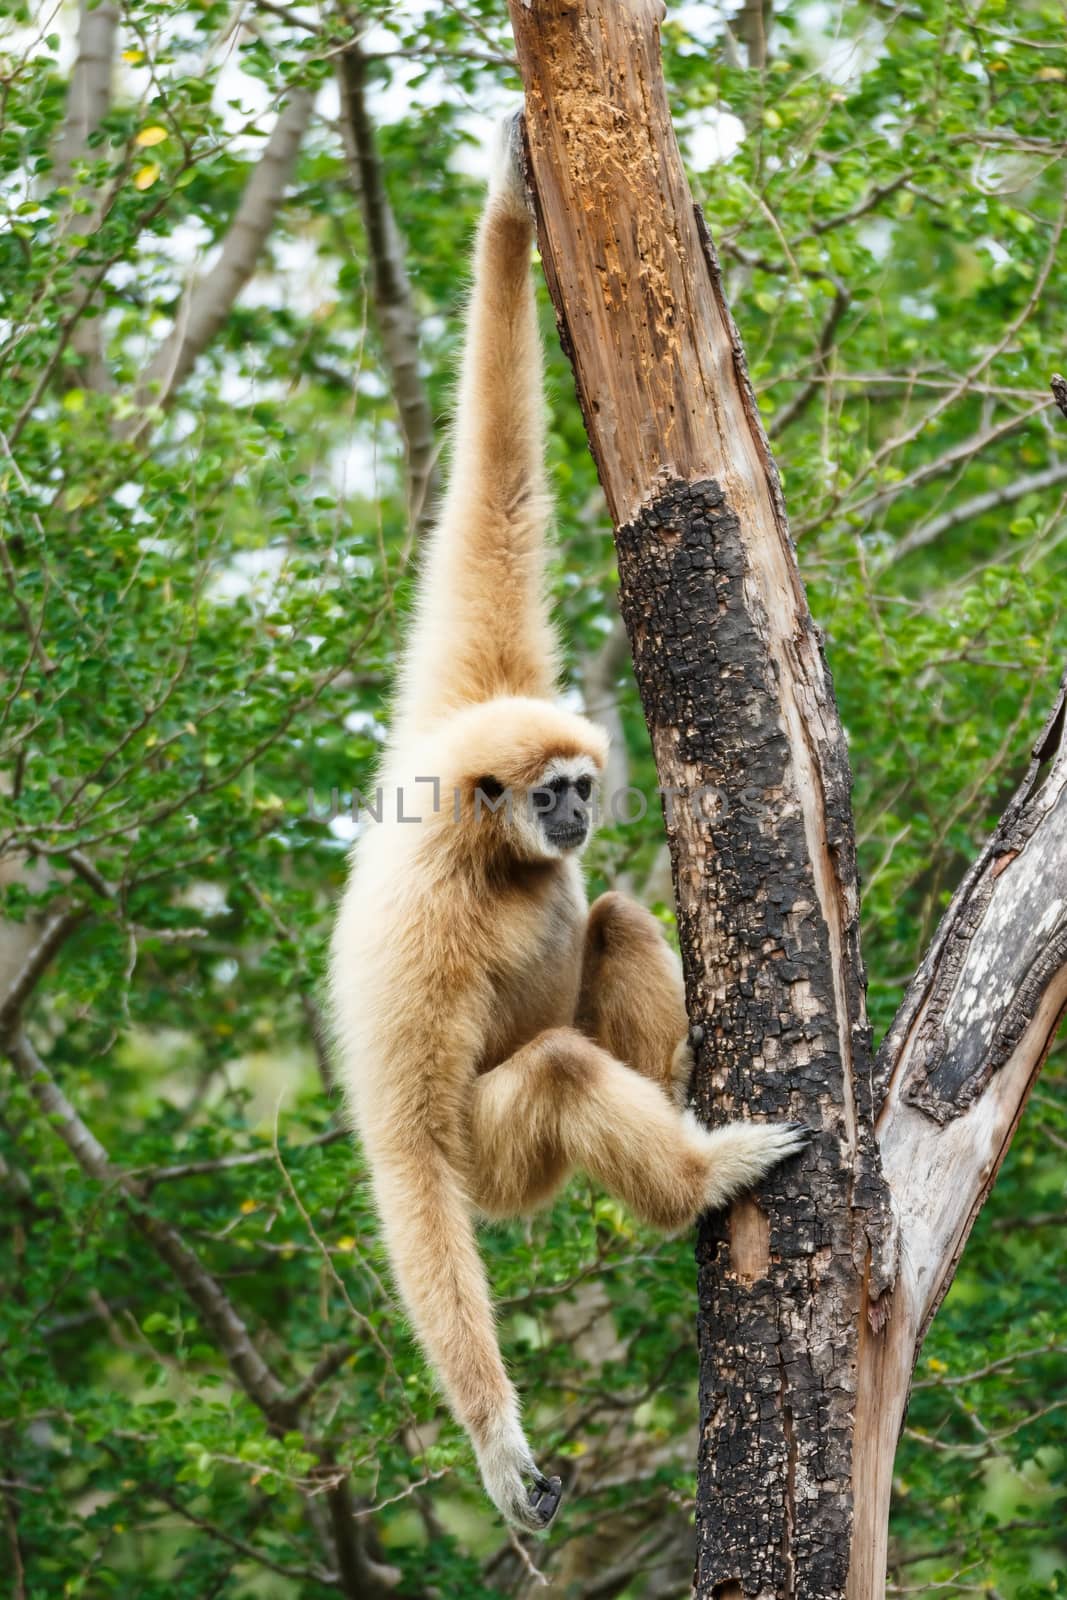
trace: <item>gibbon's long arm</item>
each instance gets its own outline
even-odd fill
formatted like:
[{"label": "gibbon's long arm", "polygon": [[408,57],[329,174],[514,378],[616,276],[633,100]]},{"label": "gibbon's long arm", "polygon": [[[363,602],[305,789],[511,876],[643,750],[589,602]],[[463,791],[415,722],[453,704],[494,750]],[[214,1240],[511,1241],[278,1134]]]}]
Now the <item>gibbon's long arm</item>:
[{"label": "gibbon's long arm", "polygon": [[542,360],[530,266],[534,234],[515,146],[519,136],[517,120],[504,130],[474,251],[474,277],[457,402],[449,485],[438,524],[431,535],[420,578],[415,623],[394,724],[401,740],[449,711],[501,695],[551,696],[555,693],[556,645],[544,593],[544,544],[551,510],[543,463],[545,430],[542,391]]},{"label": "gibbon's long arm", "polygon": [[453,1166],[427,1125],[409,1135],[395,1159],[379,1150],[374,1161],[376,1197],[393,1272],[416,1333],[454,1413],[471,1438],[486,1488],[507,1519],[533,1530],[542,1529],[554,1510],[548,1485],[536,1468],[521,1426],[519,1402],[501,1357],[485,1268],[476,1241],[470,1207]]}]

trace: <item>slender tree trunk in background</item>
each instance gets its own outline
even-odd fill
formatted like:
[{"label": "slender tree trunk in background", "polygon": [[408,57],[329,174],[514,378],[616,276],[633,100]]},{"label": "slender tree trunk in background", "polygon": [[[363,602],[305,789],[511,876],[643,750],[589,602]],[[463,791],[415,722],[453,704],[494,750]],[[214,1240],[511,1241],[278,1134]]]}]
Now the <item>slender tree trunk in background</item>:
[{"label": "slender tree trunk in background", "polygon": [[[1050,855],[1067,872],[1067,768],[1060,712],[1027,783],[951,909],[874,1068],[866,1018],[848,762],[833,693],[789,538],[781,492],[704,222],[693,206],[673,134],[659,59],[660,0],[509,0],[526,97],[528,147],[542,259],[616,531],[623,610],[663,790],[696,1055],[695,1101],[709,1122],[749,1113],[803,1119],[819,1131],[813,1149],[723,1216],[706,1219],[698,1237],[701,1403],[696,1592],[700,1600],[784,1600],[789,1597],[881,1597],[892,1460],[919,1342],[945,1288],[1067,998],[1067,919],[1060,901],[1039,922],[1032,904]],[[910,1265],[897,1276],[897,1216],[903,1221]]]},{"label": "slender tree trunk in background", "polygon": [[[119,6],[111,0],[81,0],[79,11],[78,48],[69,83],[64,121],[55,149],[52,182],[56,188],[69,187],[73,198],[89,198],[94,204],[89,214],[80,214],[71,207],[62,229],[94,234],[102,219],[97,195],[76,182],[76,170],[80,163],[90,164],[106,154],[91,142],[111,108],[111,95],[119,22]],[[111,374],[104,360],[101,318],[94,315],[79,318],[71,334],[71,346],[81,359],[81,379],[85,386],[101,392],[112,389]],[[86,309],[100,310],[99,296],[93,296]],[[89,273],[78,274],[79,287],[84,284]]]},{"label": "slender tree trunk in background", "polygon": [[358,37],[338,56],[342,132],[352,183],[358,199],[367,244],[368,272],[376,322],[404,441],[409,521],[413,532],[426,532],[436,513],[437,457],[432,411],[419,360],[419,322],[406,267],[404,242],[399,231],[386,188],[384,169],[373,123],[366,104],[367,66]]}]

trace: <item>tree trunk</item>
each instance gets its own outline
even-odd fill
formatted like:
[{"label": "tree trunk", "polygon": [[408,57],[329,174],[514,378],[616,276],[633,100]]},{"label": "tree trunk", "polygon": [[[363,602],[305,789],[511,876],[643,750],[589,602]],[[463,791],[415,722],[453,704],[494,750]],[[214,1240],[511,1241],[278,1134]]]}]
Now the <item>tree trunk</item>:
[{"label": "tree trunk", "polygon": [[[723,1216],[705,1220],[698,1239],[701,1400],[696,1592],[700,1600],[882,1596],[891,1463],[919,1341],[945,1287],[1067,996],[1063,903],[1039,926],[1032,907],[1043,851],[1066,855],[1067,772],[1061,722],[1047,734],[1045,756],[1060,752],[1042,787],[1037,768],[954,904],[874,1068],[866,1019],[848,759],[828,673],[798,571],[778,481],[706,228],[692,203],[672,129],[659,58],[659,0],[509,0],[526,97],[528,153],[542,259],[616,531],[622,605],[665,801],[702,1115],[714,1123],[746,1113],[803,1119],[819,1131],[812,1149]],[[897,1215],[907,1230],[910,1270],[897,1276]],[[979,978],[988,1002],[979,1017],[972,1003]],[[891,1086],[879,1113],[878,1083]]]}]

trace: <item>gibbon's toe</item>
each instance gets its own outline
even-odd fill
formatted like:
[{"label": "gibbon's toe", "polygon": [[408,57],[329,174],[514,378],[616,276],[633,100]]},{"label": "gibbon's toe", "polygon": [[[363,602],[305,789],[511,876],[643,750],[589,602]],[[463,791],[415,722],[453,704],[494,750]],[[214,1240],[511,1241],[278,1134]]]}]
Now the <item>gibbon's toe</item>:
[{"label": "gibbon's toe", "polygon": [[539,1533],[546,1531],[554,1519],[562,1498],[562,1483],[559,1477],[546,1478],[534,1467],[525,1470],[522,1474],[516,1473],[499,1496],[492,1497],[507,1521],[525,1531]]},{"label": "gibbon's toe", "polygon": [[805,1124],[798,1122],[791,1122],[771,1125],[775,1135],[775,1141],[778,1159],[783,1160],[808,1148],[814,1137],[814,1130]]}]

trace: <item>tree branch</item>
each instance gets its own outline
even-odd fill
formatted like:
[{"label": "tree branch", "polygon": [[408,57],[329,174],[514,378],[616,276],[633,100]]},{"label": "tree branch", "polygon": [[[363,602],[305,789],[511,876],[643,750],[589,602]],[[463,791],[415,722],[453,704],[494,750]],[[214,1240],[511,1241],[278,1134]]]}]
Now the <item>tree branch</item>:
[{"label": "tree branch", "polygon": [[[174,1227],[148,1209],[140,1184],[114,1166],[108,1152],[75,1110],[24,1032],[18,1031],[5,1046],[16,1072],[85,1175],[118,1191],[135,1225],[189,1296],[229,1364],[236,1381],[279,1434],[297,1425],[299,1406],[311,1391],[306,1380],[290,1395],[260,1355],[236,1306]],[[367,1547],[368,1534],[357,1521],[346,1474],[338,1468],[337,1480],[325,1493],[329,1541],[336,1554],[342,1592],[352,1600],[385,1600],[395,1588],[400,1574],[374,1559]],[[305,1443],[325,1468],[337,1467],[328,1445],[309,1437]]]},{"label": "tree branch", "polygon": [[832,303],[824,322],[812,361],[816,369],[816,375],[809,379],[792,399],[773,417],[769,431],[771,436],[775,438],[802,415],[821,386],[826,368],[826,360],[833,346],[840,322],[851,302],[851,295],[843,283],[837,283]]},{"label": "tree branch", "polygon": [[146,1208],[138,1183],[113,1166],[108,1152],[77,1113],[25,1033],[18,1032],[8,1041],[7,1050],[16,1072],[85,1175],[120,1192],[137,1227],[186,1290],[227,1359],[240,1386],[274,1425],[283,1430],[293,1422],[283,1386],[257,1352],[248,1330],[234,1304],[173,1227]]},{"label": "tree branch", "polygon": [[915,527],[895,544],[878,565],[881,569],[892,565],[919,549],[929,545],[954,528],[1002,507],[1014,503],[1029,494],[1047,491],[1067,482],[1067,461],[1055,463],[1039,472],[1026,475],[966,500],[956,502],[946,511]]},{"label": "tree branch", "polygon": [[366,101],[367,62],[357,39],[339,56],[338,73],[341,96],[342,127],[353,188],[358,197],[367,244],[374,312],[405,446],[409,526],[417,531],[424,529],[432,516],[437,487],[433,416],[419,364],[418,321],[404,259],[404,246],[386,190],[384,171]]},{"label": "tree branch", "polygon": [[149,425],[148,407],[167,408],[195,363],[219,331],[242,289],[251,277],[280,210],[313,107],[313,95],[306,89],[293,87],[257,165],[250,176],[214,267],[195,284],[185,304],[178,309],[174,328],[150,362],[135,391],[134,402],[138,412],[120,431],[127,437],[138,438]]},{"label": "tree branch", "polygon": [[[31,942],[27,943],[17,970],[8,973],[0,968],[0,1048],[8,1040],[16,1028],[24,1005],[49,964],[68,935],[87,914],[82,908],[63,907],[51,912],[45,919],[29,924]],[[13,928],[27,925],[9,924]]]},{"label": "tree branch", "polygon": [[[273,1145],[265,1149],[239,1153],[228,1156],[141,1170],[131,1174],[145,1188],[154,1188],[157,1184],[274,1162],[277,1154]],[[298,1154],[301,1150],[319,1148],[351,1137],[347,1128],[334,1128],[308,1140],[289,1153]]]},{"label": "tree branch", "polygon": [[1067,1004],[1067,905],[1058,890],[1067,878],[1067,676],[1048,722],[1036,744],[1027,773],[992,837],[957,891],[876,1058],[876,1084],[885,1086],[876,1131],[901,1230],[901,1269],[895,1285],[860,1328],[854,1483],[858,1542],[848,1595],[868,1600],[884,1579],[893,1457],[908,1398],[911,1375],[923,1337],[950,1283],[978,1212],[986,1199]]}]

